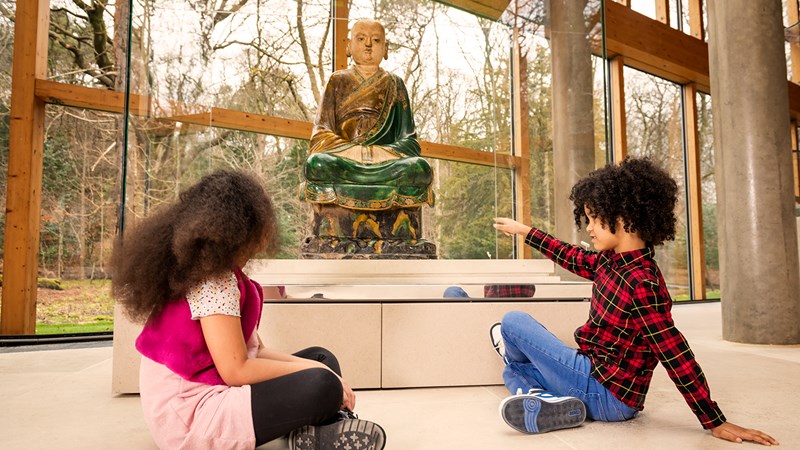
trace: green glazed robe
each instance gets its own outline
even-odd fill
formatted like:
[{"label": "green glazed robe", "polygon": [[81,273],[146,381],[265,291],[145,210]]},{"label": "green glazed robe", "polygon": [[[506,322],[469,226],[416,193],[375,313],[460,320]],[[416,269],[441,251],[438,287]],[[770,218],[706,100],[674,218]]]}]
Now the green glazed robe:
[{"label": "green glazed robe", "polygon": [[[395,207],[412,207],[427,203],[433,206],[434,198],[431,190],[432,170],[427,161],[420,157],[421,150],[416,137],[415,126],[406,89],[402,79],[381,69],[368,79],[364,79],[355,67],[332,73],[328,82],[316,117],[309,150],[310,155],[304,167],[306,182],[301,188],[300,197],[312,203],[335,204],[351,209],[383,210]],[[335,154],[355,145],[380,145],[401,158],[376,164],[364,164]]]}]

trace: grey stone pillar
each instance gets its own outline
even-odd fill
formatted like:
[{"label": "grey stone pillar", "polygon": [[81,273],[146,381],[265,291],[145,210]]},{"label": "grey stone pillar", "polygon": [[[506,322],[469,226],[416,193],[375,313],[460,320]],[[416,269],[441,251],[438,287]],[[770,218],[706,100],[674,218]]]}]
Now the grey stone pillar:
[{"label": "grey stone pillar", "polygon": [[574,221],[572,204],[569,200],[569,193],[575,183],[594,169],[593,83],[590,42],[584,16],[585,0],[550,0],[550,35],[551,39],[553,86],[552,90],[554,187],[555,225],[554,235],[567,242],[578,243],[582,240],[589,242],[585,229],[577,230]]},{"label": "grey stone pillar", "polygon": [[723,339],[738,342],[761,344],[800,344],[800,276],[791,169],[788,96],[781,0],[726,0],[708,2],[710,68],[717,196],[723,331]]}]

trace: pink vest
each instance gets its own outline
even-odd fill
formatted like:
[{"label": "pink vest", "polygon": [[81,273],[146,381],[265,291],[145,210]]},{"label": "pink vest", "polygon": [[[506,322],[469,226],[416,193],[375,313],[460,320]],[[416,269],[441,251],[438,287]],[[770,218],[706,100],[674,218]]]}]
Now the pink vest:
[{"label": "pink vest", "polygon": [[[137,350],[144,356],[167,367],[176,374],[187,380],[212,385],[226,385],[215,366],[205,341],[199,320],[192,320],[188,301],[183,298],[177,301],[169,301],[160,314],[149,318],[135,344]],[[243,337],[246,343],[259,323],[263,299],[262,288],[259,284],[247,278],[237,267],[235,273],[241,295],[240,302],[240,311]]]}]

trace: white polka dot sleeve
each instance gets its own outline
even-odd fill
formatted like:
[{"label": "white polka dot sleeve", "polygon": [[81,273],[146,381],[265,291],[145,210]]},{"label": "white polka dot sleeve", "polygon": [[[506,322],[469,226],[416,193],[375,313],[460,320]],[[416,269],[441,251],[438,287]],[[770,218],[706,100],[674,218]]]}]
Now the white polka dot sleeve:
[{"label": "white polka dot sleeve", "polygon": [[218,314],[234,316],[240,316],[240,293],[236,276],[232,272],[219,278],[210,278],[200,283],[191,289],[186,295],[190,308],[193,320],[195,320],[212,315]]}]

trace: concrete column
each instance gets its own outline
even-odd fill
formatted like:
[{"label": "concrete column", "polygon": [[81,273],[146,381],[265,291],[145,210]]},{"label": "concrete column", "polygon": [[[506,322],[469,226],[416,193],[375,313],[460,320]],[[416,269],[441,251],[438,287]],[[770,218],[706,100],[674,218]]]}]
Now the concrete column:
[{"label": "concrete column", "polygon": [[726,0],[708,2],[710,71],[715,145],[715,166],[717,189],[723,332],[723,338],[730,341],[759,344],[800,344],[800,275],[791,168],[788,97],[781,0]]},{"label": "concrete column", "polygon": [[569,242],[578,243],[582,240],[589,241],[584,229],[577,230],[574,221],[572,204],[569,200],[569,193],[575,183],[594,169],[593,83],[590,42],[583,13],[586,5],[586,0],[550,0],[550,31],[552,55],[553,148],[554,170],[555,236]]}]

